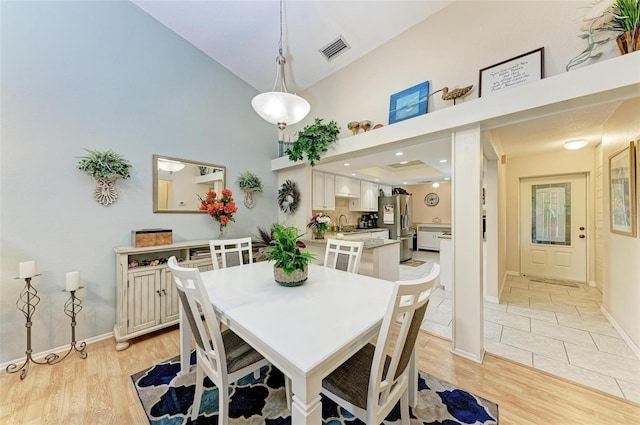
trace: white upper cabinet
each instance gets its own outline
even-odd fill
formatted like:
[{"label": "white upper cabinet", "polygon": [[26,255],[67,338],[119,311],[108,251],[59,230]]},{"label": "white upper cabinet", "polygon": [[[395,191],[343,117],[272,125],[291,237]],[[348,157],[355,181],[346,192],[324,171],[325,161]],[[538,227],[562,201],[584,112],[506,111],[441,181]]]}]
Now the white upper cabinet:
[{"label": "white upper cabinet", "polygon": [[380,185],[379,183],[378,188],[378,190],[383,192],[384,194],[385,195],[379,194],[379,196],[391,196],[392,194],[392,186],[384,185]]},{"label": "white upper cabinet", "polygon": [[378,211],[378,184],[366,181],[361,181],[361,205],[362,211],[374,212]]},{"label": "white upper cabinet", "polygon": [[360,180],[355,179],[343,176],[335,175],[335,196],[337,197],[360,198]]},{"label": "white upper cabinet", "polygon": [[313,171],[313,185],[312,189],[313,193],[313,201],[312,210],[335,210],[335,175],[317,171]]}]

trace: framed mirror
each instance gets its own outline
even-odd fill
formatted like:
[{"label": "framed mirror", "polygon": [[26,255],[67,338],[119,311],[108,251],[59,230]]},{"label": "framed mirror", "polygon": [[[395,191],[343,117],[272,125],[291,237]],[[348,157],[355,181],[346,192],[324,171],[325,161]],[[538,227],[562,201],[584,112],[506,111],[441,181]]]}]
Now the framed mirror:
[{"label": "framed mirror", "polygon": [[153,211],[157,213],[205,213],[199,209],[200,203],[198,196],[205,198],[208,191],[212,190],[219,194],[225,187],[226,167],[219,165],[159,155],[153,155]]}]

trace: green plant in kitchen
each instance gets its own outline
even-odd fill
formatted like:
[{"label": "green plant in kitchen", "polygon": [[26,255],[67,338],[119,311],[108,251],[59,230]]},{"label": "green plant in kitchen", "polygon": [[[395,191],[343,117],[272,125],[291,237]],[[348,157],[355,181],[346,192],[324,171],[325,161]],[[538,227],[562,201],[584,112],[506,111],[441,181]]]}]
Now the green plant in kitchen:
[{"label": "green plant in kitchen", "polygon": [[106,151],[84,149],[89,153],[82,157],[78,163],[77,168],[90,174],[96,181],[96,187],[94,191],[94,199],[102,205],[107,206],[114,202],[118,196],[115,186],[115,182],[117,178],[121,178],[126,179],[130,177],[130,172],[131,164],[121,155],[116,153],[110,149]]},{"label": "green plant in kitchen", "polygon": [[315,166],[315,162],[320,160],[320,156],[327,151],[330,145],[338,140],[337,136],[340,132],[340,128],[335,121],[331,121],[327,124],[323,124],[323,119],[319,118],[315,118],[314,124],[305,126],[304,129],[298,132],[297,139],[290,148],[285,151],[291,161],[296,161],[303,160],[305,154],[311,166]]},{"label": "green plant in kitchen", "polygon": [[280,224],[274,224],[272,228],[273,234],[273,238],[270,243],[271,246],[264,251],[269,255],[269,261],[274,262],[274,276],[276,281],[281,284],[287,286],[295,286],[301,284],[307,278],[308,264],[316,257],[312,254],[301,250],[299,238],[303,236],[295,226],[284,226]]}]

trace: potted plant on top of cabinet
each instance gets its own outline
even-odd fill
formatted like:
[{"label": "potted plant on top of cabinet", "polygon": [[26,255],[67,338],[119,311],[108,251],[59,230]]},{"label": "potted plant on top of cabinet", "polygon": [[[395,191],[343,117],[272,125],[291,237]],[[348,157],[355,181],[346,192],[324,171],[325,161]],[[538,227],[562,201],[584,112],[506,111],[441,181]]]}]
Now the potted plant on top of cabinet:
[{"label": "potted plant on top of cabinet", "polygon": [[314,124],[305,126],[303,130],[298,132],[297,139],[290,148],[285,151],[291,161],[296,161],[303,160],[305,153],[311,166],[315,166],[315,162],[320,160],[320,156],[327,151],[330,145],[338,140],[338,136],[340,129],[335,121],[331,121],[327,124],[322,123],[323,119],[319,118],[315,118]]}]

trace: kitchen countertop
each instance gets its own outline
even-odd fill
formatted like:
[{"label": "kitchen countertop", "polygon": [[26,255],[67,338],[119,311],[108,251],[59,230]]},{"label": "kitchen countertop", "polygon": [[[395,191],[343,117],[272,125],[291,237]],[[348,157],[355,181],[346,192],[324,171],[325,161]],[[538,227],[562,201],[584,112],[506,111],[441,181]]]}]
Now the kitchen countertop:
[{"label": "kitchen countertop", "polygon": [[[352,237],[344,240],[353,241],[360,241],[364,242],[364,250],[373,250],[377,248],[394,244],[399,244],[400,240],[364,238],[360,238],[360,239]],[[337,239],[333,236],[329,236],[329,232],[325,232],[325,239],[303,239],[302,241],[307,245],[320,246],[325,247],[327,242],[328,238]],[[348,233],[352,235],[354,233]]]},{"label": "kitchen countertop", "polygon": [[413,224],[415,225],[414,226],[422,225],[426,226],[439,227],[450,227],[452,226],[451,223],[444,223],[424,222],[417,222]]}]

